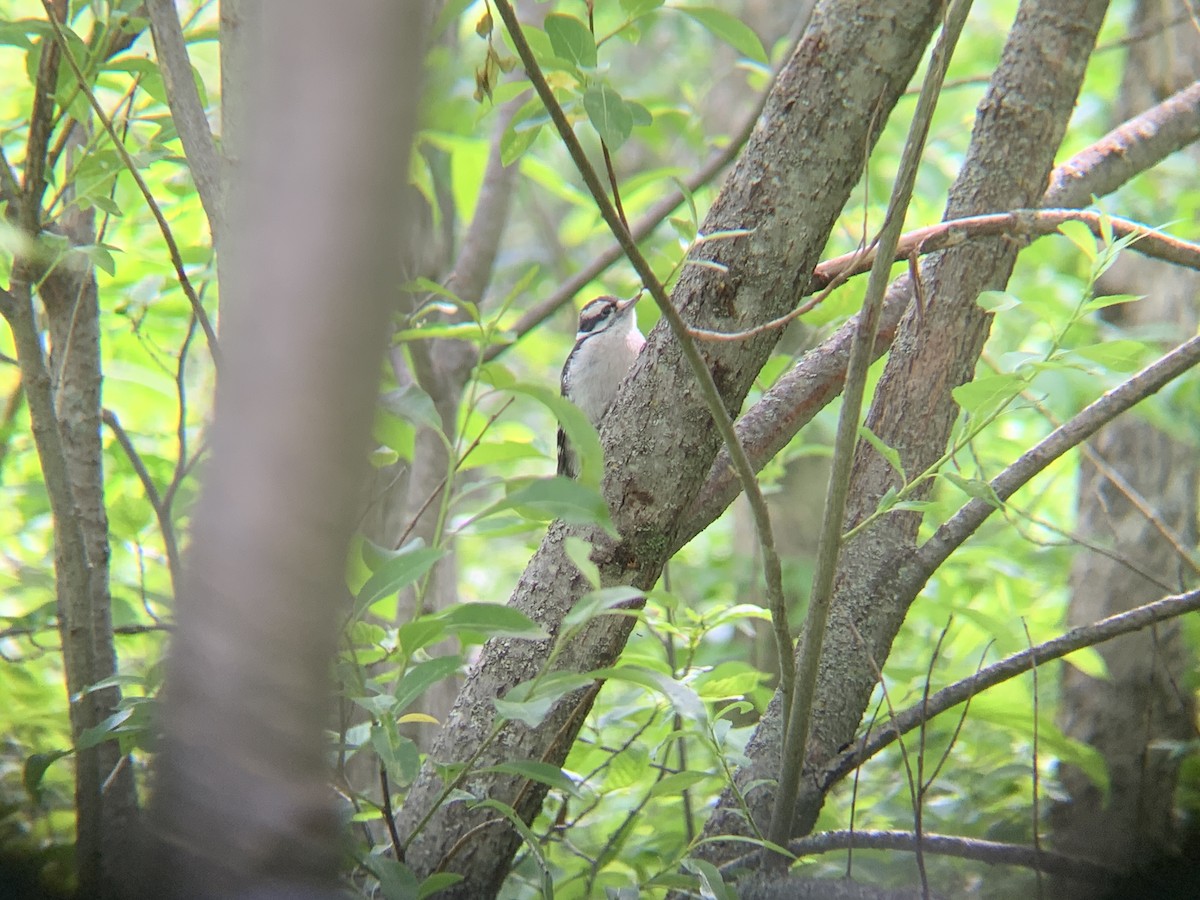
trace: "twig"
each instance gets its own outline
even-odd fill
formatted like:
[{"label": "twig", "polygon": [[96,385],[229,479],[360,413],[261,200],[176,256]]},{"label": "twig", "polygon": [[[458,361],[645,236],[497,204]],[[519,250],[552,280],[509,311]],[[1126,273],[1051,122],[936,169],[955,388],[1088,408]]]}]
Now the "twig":
[{"label": "twig", "polygon": [[[62,41],[45,42],[39,63],[28,132],[23,179],[23,200],[17,212],[20,227],[31,242],[41,231],[40,213],[46,182],[45,172],[46,156],[53,124],[56,88]],[[47,0],[42,1],[50,22],[57,29],[57,13]],[[65,8],[65,3],[59,5]]]},{"label": "twig", "polygon": [[[1035,857],[1040,857],[1042,852],[1040,839],[1039,790],[1039,714],[1040,710],[1037,654],[1030,652],[1030,670],[1032,678],[1032,724],[1033,728],[1031,754],[1032,760],[1031,782],[1032,789],[1031,822]],[[1035,866],[1036,883],[1038,900],[1043,900],[1044,892],[1041,869]],[[1027,621],[1022,617],[1022,625],[1031,651],[1033,644]]]},{"label": "twig", "polygon": [[[915,776],[909,757],[909,752],[902,738],[898,734],[897,739],[913,806],[915,837],[915,856],[924,900],[929,900],[929,887],[922,843],[922,823],[923,791],[919,771]],[[865,639],[854,624],[850,622],[849,629],[862,650],[880,687],[883,699],[890,720],[894,720],[896,715],[882,671]],[[918,754],[918,768],[924,748],[924,722],[920,730],[920,750]]]},{"label": "twig", "polygon": [[[624,255],[621,243],[614,242],[577,273],[564,281],[558,290],[523,314],[511,328],[515,340],[519,340],[574,298],[576,294]],[[779,68],[761,92],[746,119],[725,145],[711,154],[683,183],[688,191],[695,191],[711,181],[735,159],[751,135],[779,74]],[[634,240],[639,242],[648,236],[677,208],[687,200],[683,190],[674,190],[652,205],[629,229]],[[489,362],[513,344],[490,346],[483,357]],[[797,28],[792,36],[793,47],[799,40],[803,29]]]},{"label": "twig", "polygon": [[[976,860],[994,865],[1003,864],[1035,869],[1049,874],[1102,884],[1111,883],[1120,873],[1106,866],[1085,859],[1044,851],[1038,853],[1032,848],[1019,845],[933,833],[926,833],[919,838],[912,833],[895,831],[830,831],[789,842],[788,849],[798,856],[832,852],[851,848],[912,851],[919,844],[931,854]],[[737,862],[744,864],[745,857]]]},{"label": "twig", "polygon": [[390,788],[386,766],[381,759],[379,767],[379,774],[381,787],[382,805],[382,810],[392,843],[394,853],[397,860],[402,860],[402,844],[395,821],[392,806]]},{"label": "twig", "polygon": [[[1103,237],[1102,227],[1105,220],[1111,225],[1113,238],[1136,236],[1130,248],[1144,255],[1187,268],[1200,269],[1200,245],[1172,237],[1142,224],[1123,218],[1107,216],[1092,210],[1058,209],[1020,210],[948,220],[908,232],[900,238],[891,261],[902,262],[914,254],[923,255],[958,246],[973,238],[999,236],[1029,239],[1055,233],[1064,222],[1081,221],[1099,238]],[[857,251],[824,261],[816,267],[813,277],[814,288],[822,287],[838,276],[846,277],[862,273],[874,263],[876,251],[872,249],[865,253]]]},{"label": "twig", "polygon": [[129,461],[141,483],[157,519],[162,537],[173,588],[178,591],[182,577],[181,560],[168,505],[164,501],[138,452],[113,411],[106,408],[101,411],[101,420],[113,433]]},{"label": "twig", "polygon": [[[989,483],[1002,503],[1053,461],[1088,438],[1111,420],[1153,394],[1200,362],[1200,336],[1196,336],[1099,398],[1024,454]],[[985,500],[974,498],[947,521],[919,548],[909,564],[898,575],[897,585],[918,579],[923,583],[942,561],[995,511],[995,507]]]}]

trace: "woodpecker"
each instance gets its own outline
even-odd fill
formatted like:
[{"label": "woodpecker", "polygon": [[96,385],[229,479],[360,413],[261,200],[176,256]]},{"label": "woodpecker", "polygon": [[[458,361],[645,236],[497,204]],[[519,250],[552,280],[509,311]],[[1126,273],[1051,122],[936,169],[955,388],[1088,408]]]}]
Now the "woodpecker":
[{"label": "woodpecker", "polygon": [[[624,302],[612,296],[602,296],[591,301],[581,309],[575,344],[563,367],[560,386],[562,395],[581,409],[593,425],[598,427],[615,396],[622,380],[628,372],[645,342],[637,324],[634,305],[639,297]],[[578,461],[561,427],[558,432],[558,474],[574,478],[578,475]]]}]

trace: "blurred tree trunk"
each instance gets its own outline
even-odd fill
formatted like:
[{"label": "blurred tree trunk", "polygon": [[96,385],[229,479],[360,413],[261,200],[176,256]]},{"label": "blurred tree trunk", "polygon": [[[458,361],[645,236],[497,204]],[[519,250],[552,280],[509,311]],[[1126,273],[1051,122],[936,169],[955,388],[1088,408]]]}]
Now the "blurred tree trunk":
[{"label": "blurred tree trunk", "polygon": [[407,211],[402,202],[419,95],[425,4],[390,0],[357,3],[334,16],[317,0],[267,0],[241,5],[239,15],[256,19],[245,31],[243,82],[230,87],[246,99],[226,253],[222,342],[211,459],[193,522],[193,541],[180,597],[163,698],[164,745],[156,764],[154,867],[145,886],[146,896],[334,897],[342,850],[328,786],[325,731],[330,713],[329,676],[344,593],[344,553],[354,522],[398,265],[396,261]]},{"label": "blurred tree trunk", "polygon": [[[1124,869],[1139,867],[1175,850],[1174,789],[1179,759],[1155,742],[1195,739],[1195,710],[1185,682],[1194,665],[1183,642],[1178,620],[1100,646],[1111,678],[1098,680],[1068,665],[1064,667],[1060,717],[1065,734],[1097,747],[1106,760],[1111,780],[1109,799],[1078,770],[1067,766],[1059,773],[1071,798],[1055,806],[1051,817],[1056,848]],[[1197,504],[1200,475],[1194,443],[1178,440],[1141,418],[1125,417],[1106,427],[1090,442],[1080,470],[1077,532],[1111,554],[1080,548],[1071,571],[1070,625],[1085,624],[1183,589],[1196,578],[1181,554],[1193,551],[1197,537]],[[1162,0],[1141,0],[1129,30],[1151,36],[1130,46],[1116,119],[1128,119],[1200,77],[1200,36],[1191,22],[1163,28],[1179,8]],[[1162,332],[1182,338],[1196,332],[1200,274],[1125,252],[1098,284],[1098,294],[1145,294],[1141,301],[1109,307],[1104,318],[1114,326],[1143,339]],[[1200,166],[1200,152],[1193,147],[1182,152]],[[1164,177],[1153,171],[1143,178]]]}]

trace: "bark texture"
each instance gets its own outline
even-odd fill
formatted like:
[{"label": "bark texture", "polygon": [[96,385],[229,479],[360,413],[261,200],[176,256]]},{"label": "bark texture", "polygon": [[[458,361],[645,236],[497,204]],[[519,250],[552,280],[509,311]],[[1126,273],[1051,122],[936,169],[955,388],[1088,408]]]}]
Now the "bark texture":
[{"label": "bark texture", "polygon": [[[726,271],[695,265],[686,268],[673,297],[687,321],[700,327],[734,332],[767,321],[787,311],[800,295],[835,219],[861,171],[875,112],[886,115],[914,72],[940,12],[940,3],[894,0],[885,3],[836,0],[821,5],[776,86],[748,146],[701,228],[704,233],[752,227],[749,237],[698,245],[691,256],[720,263]],[[549,644],[495,639],[484,647],[397,821],[407,840],[407,861],[422,876],[440,868],[465,875],[446,897],[491,897],[504,878],[520,838],[495,812],[443,801],[446,786],[432,763],[470,762],[474,768],[513,758],[562,763],[595,695],[591,688],[562,699],[537,729],[506,723],[493,738],[494,700],[544,667]],[[591,534],[604,583],[652,587],[678,535],[681,515],[688,507],[714,457],[718,440],[691,374],[664,325],[656,329],[605,421],[601,436],[609,463],[603,487],[622,538],[616,545]],[[561,550],[567,528],[556,524],[527,568],[510,602],[552,632],[587,586]],[[701,349],[728,408],[736,412],[775,340],[774,334],[736,344],[709,344]],[[557,661],[560,668],[585,672],[614,662],[631,628],[628,618],[602,617],[566,646]],[[459,788],[510,805],[528,822],[539,811],[545,789],[516,777],[468,774]]]},{"label": "bark texture", "polygon": [[[1179,759],[1154,745],[1157,741],[1185,741],[1194,737],[1194,704],[1183,683],[1193,666],[1176,621],[1100,646],[1111,678],[1095,680],[1070,666],[1063,668],[1061,723],[1066,734],[1096,747],[1106,760],[1111,781],[1109,798],[1076,769],[1066,768],[1059,773],[1071,799],[1055,806],[1051,818],[1056,848],[1127,870],[1175,850],[1174,791]],[[1182,561],[1178,547],[1194,548],[1197,537],[1197,502],[1200,480],[1194,445],[1161,431],[1144,420],[1126,417],[1108,426],[1093,439],[1081,465],[1077,531],[1117,557],[1081,548],[1071,571],[1070,624],[1094,621],[1152,600],[1194,578]],[[1103,278],[1098,292],[1146,294],[1144,300],[1107,309],[1106,320],[1135,334],[1156,328],[1184,338],[1196,332],[1198,274],[1125,253]],[[1130,48],[1117,115],[1130,117],[1200,77],[1200,38],[1191,23],[1163,30]],[[1143,0],[1135,14],[1133,28],[1140,31],[1170,18],[1175,7],[1157,0]],[[1057,888],[1063,897],[1084,896],[1069,882]],[[1166,204],[1155,215],[1167,220],[1177,213]],[[1200,163],[1200,155],[1193,147],[1185,152],[1194,164]]]},{"label": "bark texture", "polygon": [[[949,196],[945,218],[1033,206],[1041,199],[1107,5],[1097,0],[1066,7],[1050,0],[1028,0],[1022,3],[998,68],[979,107],[966,163]],[[873,432],[901,454],[905,472],[922,472],[943,454],[958,410],[950,392],[971,378],[991,320],[974,302],[980,291],[1003,288],[1011,272],[1018,247],[1000,238],[979,241],[935,255],[920,268],[929,304],[921,317],[911,308],[901,323],[866,422]],[[889,588],[902,561],[914,551],[919,514],[894,512],[863,532],[843,548],[820,669],[806,769],[813,770],[853,739],[876,680],[872,660],[882,665],[916,591],[899,596]],[[778,774],[781,735],[778,695],[746,748],[751,763],[736,774],[739,786],[760,785],[747,794],[750,812],[765,829],[774,796],[768,785]],[[871,514],[888,487],[899,486],[892,466],[864,443],[855,462],[847,511],[847,528]],[[747,824],[728,791],[705,827],[706,836],[749,833]],[[795,812],[795,834],[809,831],[824,800],[821,789],[803,785]],[[700,848],[702,856],[722,860],[744,852],[744,846],[716,843]]]},{"label": "bark texture", "polygon": [[209,466],[197,510],[164,693],[164,743],[156,772],[154,869],[146,886],[146,896],[337,897],[341,845],[327,782],[325,729],[329,722],[329,674],[341,610],[344,552],[354,521],[397,268],[408,154],[416,122],[424,5],[413,0],[361,2],[333,19],[318,0],[271,0],[241,7],[251,41],[246,46],[244,135],[226,253],[223,349]]}]

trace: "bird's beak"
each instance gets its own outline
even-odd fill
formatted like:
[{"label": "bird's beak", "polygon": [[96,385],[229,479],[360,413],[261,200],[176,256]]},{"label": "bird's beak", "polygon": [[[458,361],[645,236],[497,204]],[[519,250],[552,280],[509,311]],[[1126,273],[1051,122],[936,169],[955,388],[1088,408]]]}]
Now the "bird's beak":
[{"label": "bird's beak", "polygon": [[643,295],[644,292],[638,291],[640,292],[631,299],[624,301],[618,301],[618,309],[621,313],[634,306],[640,299]]}]

